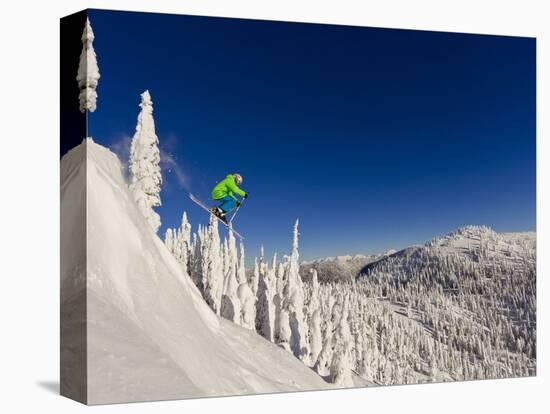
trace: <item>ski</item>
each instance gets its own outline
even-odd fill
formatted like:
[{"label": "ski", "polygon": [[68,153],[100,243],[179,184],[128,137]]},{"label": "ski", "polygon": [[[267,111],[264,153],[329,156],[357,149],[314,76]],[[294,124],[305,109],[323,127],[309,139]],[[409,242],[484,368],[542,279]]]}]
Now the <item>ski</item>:
[{"label": "ski", "polygon": [[189,196],[191,200],[203,209],[207,211],[209,214],[215,218],[223,225],[231,231],[238,237],[244,241],[244,237],[241,235],[231,227],[226,223],[214,214],[212,212],[209,207],[205,205],[205,204],[192,194],[190,192]]}]

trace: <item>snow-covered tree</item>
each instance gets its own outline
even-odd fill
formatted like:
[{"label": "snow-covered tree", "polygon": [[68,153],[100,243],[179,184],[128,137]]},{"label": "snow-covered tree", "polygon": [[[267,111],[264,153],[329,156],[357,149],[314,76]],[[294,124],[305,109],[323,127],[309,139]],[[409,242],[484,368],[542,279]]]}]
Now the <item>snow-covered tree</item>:
[{"label": "snow-covered tree", "polygon": [[140,210],[149,223],[155,233],[161,225],[160,216],[152,209],[161,205],[160,194],[162,179],[160,165],[160,152],[158,147],[159,141],[155,131],[155,125],[153,117],[153,104],[150,93],[147,90],[141,94],[140,113],[138,117],[135,133],[132,140],[131,147],[129,165],[131,176],[130,189]]},{"label": "snow-covered tree", "polygon": [[344,387],[350,387],[354,386],[352,378],[352,368],[351,363],[352,339],[350,329],[348,322],[348,314],[349,304],[347,296],[341,307],[341,317],[336,332],[336,345],[331,367],[331,381],[335,384]]},{"label": "snow-covered tree", "polygon": [[290,345],[291,337],[292,333],[290,327],[290,320],[288,311],[282,307],[279,314],[279,331],[277,335],[277,344],[288,351],[292,353],[292,350]]},{"label": "snow-covered tree", "polygon": [[93,112],[96,110],[97,92],[97,88],[100,75],[95,51],[93,46],[94,34],[89,20],[87,17],[81,39],[82,43],[82,48],[76,80],[77,80],[80,91],[79,99],[80,105],[80,111],[84,113],[87,111]]},{"label": "snow-covered tree", "polygon": [[228,267],[229,261],[228,257],[229,255],[229,251],[228,242],[225,238],[221,246],[222,251],[221,249],[222,258],[221,256],[222,262],[222,270],[224,277],[224,279],[228,271]]},{"label": "snow-covered tree", "polygon": [[245,283],[247,282],[246,277],[245,252],[244,247],[244,246],[242,239],[240,240],[239,251],[239,256],[237,272],[237,280],[239,284]]},{"label": "snow-covered tree", "polygon": [[257,295],[256,328],[256,331],[266,339],[272,342],[274,339],[274,330],[275,308],[273,302],[272,272],[276,269],[267,269],[262,258],[259,275],[259,281]]},{"label": "snow-covered tree", "polygon": [[204,295],[205,299],[212,309],[219,315],[221,310],[221,303],[223,287],[223,266],[221,252],[221,246],[218,228],[218,220],[211,216],[208,231],[202,244],[201,258],[202,260],[201,266],[202,274],[202,284],[204,287]]},{"label": "snow-covered tree", "polygon": [[172,253],[180,263],[185,273],[189,273],[189,259],[191,252],[191,226],[188,221],[186,212],[183,212],[182,220],[180,228],[172,231]]},{"label": "snow-covered tree", "polygon": [[241,304],[241,325],[246,328],[251,330],[255,330],[255,305],[256,299],[252,292],[249,285],[245,282],[240,284],[237,292],[239,300]]},{"label": "snow-covered tree", "polygon": [[283,310],[284,300],[283,293],[285,290],[285,264],[286,263],[282,262],[277,265],[276,272],[275,290],[273,299],[274,311],[274,342],[277,343],[279,342],[279,335],[281,330],[280,317]]},{"label": "snow-covered tree", "polygon": [[241,238],[239,250],[236,275],[237,285],[237,296],[240,306],[240,325],[248,329],[255,330],[256,299],[247,281],[246,277],[245,254],[244,244]]},{"label": "snow-covered tree", "polygon": [[227,245],[227,255],[226,260],[227,262],[225,272],[223,293],[221,307],[221,315],[234,323],[241,324],[241,303],[238,296],[238,289],[239,285],[237,279],[238,256],[235,237],[230,223],[229,232],[229,237]]},{"label": "snow-covered tree", "polygon": [[290,346],[293,353],[296,357],[306,362],[309,355],[309,351],[307,342],[308,330],[307,324],[304,315],[304,293],[303,284],[299,272],[298,234],[298,219],[294,225],[292,250],[287,269],[288,291],[288,308],[290,327],[291,331]]},{"label": "snow-covered tree", "polygon": [[250,279],[250,287],[255,297],[257,294],[259,282],[259,263],[257,258],[255,258],[253,271],[252,275]]},{"label": "snow-covered tree", "polygon": [[174,233],[173,229],[169,228],[165,231],[165,235],[164,242],[167,248],[170,252],[170,253],[174,254],[174,241],[175,243],[174,237]]},{"label": "snow-covered tree", "polygon": [[184,210],[182,217],[181,227],[182,235],[182,241],[184,244],[184,248],[188,251],[190,250],[191,238],[191,225],[188,220],[187,215],[187,214]]},{"label": "snow-covered tree", "polygon": [[309,359],[311,367],[315,365],[317,361],[323,345],[322,341],[321,320],[319,298],[319,287],[317,271],[312,268],[311,295],[308,308],[309,318],[308,316],[309,332],[310,355]]},{"label": "snow-covered tree", "polygon": [[204,296],[203,271],[202,272],[203,256],[202,258],[203,251],[203,242],[205,238],[203,235],[202,225],[199,225],[196,233],[194,233],[192,246],[190,248],[190,252],[191,254],[188,261],[189,265],[189,273],[194,283]]},{"label": "snow-covered tree", "polygon": [[309,338],[310,342],[310,354],[308,360],[310,366],[314,367],[317,362],[322,349],[322,342],[321,321],[321,317],[319,309],[317,309],[311,314],[310,321],[310,334]]}]

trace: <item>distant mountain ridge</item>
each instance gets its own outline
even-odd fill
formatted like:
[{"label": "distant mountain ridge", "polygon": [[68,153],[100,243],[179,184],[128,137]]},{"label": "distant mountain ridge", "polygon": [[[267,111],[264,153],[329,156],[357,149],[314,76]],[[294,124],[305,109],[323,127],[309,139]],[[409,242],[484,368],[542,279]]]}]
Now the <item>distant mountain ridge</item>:
[{"label": "distant mountain ridge", "polygon": [[354,280],[361,269],[368,264],[379,259],[380,255],[348,255],[344,256],[328,257],[312,261],[302,262],[300,266],[300,274],[305,281],[311,280],[311,272],[314,268],[317,272],[319,281],[323,282],[344,281],[349,281]]},{"label": "distant mountain ridge", "polygon": [[489,271],[498,267],[503,274],[510,274],[514,272],[523,272],[526,264],[532,266],[536,265],[536,232],[516,232],[498,233],[486,226],[476,226],[470,225],[458,229],[444,236],[435,238],[421,246],[408,247],[388,256],[366,264],[357,274],[358,278],[372,271],[388,265],[405,269],[412,261],[435,259],[444,259],[450,257],[464,260],[465,265],[469,264],[480,267],[485,271]]},{"label": "distant mountain ridge", "polygon": [[383,253],[374,255],[346,255],[322,258],[301,263],[301,275],[304,280],[309,280],[311,270],[316,269],[320,282],[347,281],[354,280],[385,261],[417,255],[422,253],[430,255],[458,255],[478,263],[483,257],[485,261],[494,260],[511,263],[525,260],[535,262],[536,238],[536,232],[496,232],[487,226],[469,225],[460,228],[446,235],[434,238],[423,245],[412,245],[400,250],[389,250]]}]

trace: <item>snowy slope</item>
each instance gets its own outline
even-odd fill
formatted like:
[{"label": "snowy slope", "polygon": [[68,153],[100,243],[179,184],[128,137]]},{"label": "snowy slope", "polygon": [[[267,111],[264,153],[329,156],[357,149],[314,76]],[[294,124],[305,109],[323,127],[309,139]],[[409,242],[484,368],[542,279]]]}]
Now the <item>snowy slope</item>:
[{"label": "snowy slope", "polygon": [[485,226],[465,226],[446,236],[434,239],[424,247],[436,250],[442,254],[454,254],[463,255],[468,257],[475,261],[483,259],[487,260],[494,259],[505,262],[513,262],[520,258],[528,260],[534,260],[536,247],[536,233],[532,232],[504,233],[498,233]]},{"label": "snowy slope", "polygon": [[[315,373],[287,352],[250,331],[217,317],[206,304],[197,289],[158,237],[152,233],[146,221],[138,210],[124,181],[119,160],[113,153],[89,139],[68,153],[62,160],[62,187],[70,196],[61,199],[65,212],[73,205],[81,205],[86,193],[77,189],[83,182],[75,180],[83,170],[84,160],[87,159],[87,283],[88,403],[93,404],[270,392],[321,389],[330,386]],[[64,256],[62,283],[65,287],[64,300],[74,296],[70,289],[77,259]],[[84,222],[85,209],[78,209],[72,222]],[[72,235],[67,234],[67,247]]]},{"label": "snowy slope", "polygon": [[423,246],[412,246],[388,256],[367,264],[361,269],[360,273],[364,274],[375,269],[387,266],[401,268],[405,271],[411,268],[411,264],[421,264],[430,259],[439,260],[450,258],[458,260],[465,266],[471,265],[490,271],[494,271],[498,268],[499,275],[524,273],[525,269],[536,265],[536,232],[498,233],[485,226],[465,226],[447,235],[435,238]]},{"label": "snowy slope", "polygon": [[[382,347],[373,347],[366,372],[378,383],[391,384],[395,383],[500,378],[536,375],[536,234],[532,232],[510,233],[498,233],[485,226],[465,226],[445,236],[436,238],[422,246],[413,246],[366,265],[362,270],[354,287],[358,294],[352,296],[359,314],[368,309],[369,318],[375,318],[378,332],[386,332]],[[403,352],[402,338],[406,338],[408,359],[393,358],[396,352]],[[371,345],[377,333],[366,333],[366,343]],[[373,366],[390,366],[389,371],[372,371]],[[356,322],[360,326],[371,326],[372,320]],[[325,292],[324,296],[331,297],[335,292]]]}]

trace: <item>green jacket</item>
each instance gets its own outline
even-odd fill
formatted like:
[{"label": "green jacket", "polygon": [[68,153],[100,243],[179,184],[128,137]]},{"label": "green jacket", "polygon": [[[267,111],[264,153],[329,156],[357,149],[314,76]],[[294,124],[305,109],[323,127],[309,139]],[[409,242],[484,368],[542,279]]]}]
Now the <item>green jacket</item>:
[{"label": "green jacket", "polygon": [[227,196],[230,196],[236,200],[238,199],[232,194],[235,193],[243,197],[247,194],[237,186],[234,176],[231,174],[226,176],[226,178],[217,184],[212,191],[212,199],[217,200]]}]

